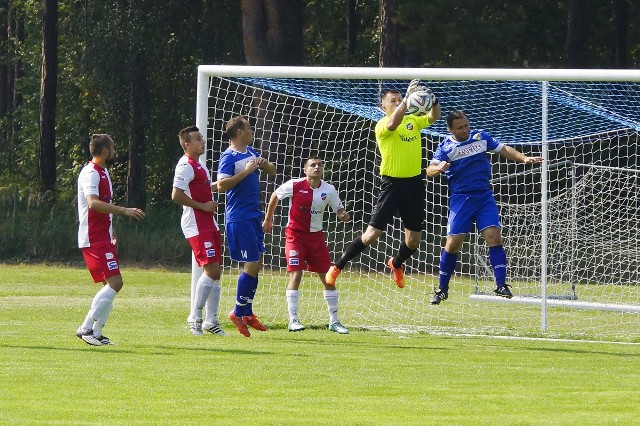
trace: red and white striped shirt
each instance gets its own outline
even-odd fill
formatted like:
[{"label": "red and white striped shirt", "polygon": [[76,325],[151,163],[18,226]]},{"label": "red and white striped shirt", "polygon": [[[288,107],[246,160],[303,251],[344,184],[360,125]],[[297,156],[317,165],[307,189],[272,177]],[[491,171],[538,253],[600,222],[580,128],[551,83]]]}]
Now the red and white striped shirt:
[{"label": "red and white striped shirt", "polygon": [[286,198],[291,198],[289,213],[288,227],[293,230],[311,232],[317,232],[323,229],[322,223],[324,210],[327,205],[331,206],[335,213],[344,207],[340,199],[334,186],[324,181],[321,182],[318,188],[311,188],[306,177],[304,178],[292,179],[286,182],[276,189],[275,193],[279,200]]},{"label": "red and white striped shirt", "polygon": [[[205,164],[195,160],[185,154],[177,163],[174,176],[173,187],[183,190],[187,196],[196,201],[203,203],[213,200],[211,188],[211,178]],[[192,208],[187,206],[183,206],[183,213],[181,219],[181,226],[186,239],[199,235],[201,231],[210,230],[218,230],[218,226],[213,213],[206,212],[202,210]]]},{"label": "red and white striped shirt", "polygon": [[109,174],[107,170],[100,167],[93,162],[89,162],[82,170],[78,179],[78,209],[79,219],[78,244],[80,248],[90,247],[92,243],[105,242],[111,242],[113,237],[112,220],[112,214],[98,212],[89,208],[87,200],[87,195],[96,195],[100,201],[107,203],[111,203],[112,197],[112,186]]}]

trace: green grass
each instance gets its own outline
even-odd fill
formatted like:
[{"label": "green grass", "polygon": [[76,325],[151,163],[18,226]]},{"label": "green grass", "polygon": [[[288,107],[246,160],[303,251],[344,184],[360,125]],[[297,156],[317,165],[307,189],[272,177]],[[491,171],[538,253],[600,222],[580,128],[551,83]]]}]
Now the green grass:
[{"label": "green grass", "polygon": [[[372,424],[518,424],[637,424],[640,412],[640,345],[628,344],[438,336],[417,333],[407,334],[354,330],[348,335],[337,335],[319,327],[294,334],[286,331],[282,322],[271,322],[272,330],[244,339],[226,322],[222,324],[231,336],[224,338],[208,335],[196,339],[184,328],[189,296],[189,274],[159,269],[146,270],[123,267],[125,287],[115,302],[113,312],[105,332],[118,345],[110,347],[89,347],[73,335],[98,287],[91,284],[86,269],[46,265],[0,265],[0,424],[54,424]],[[221,312],[234,303],[225,292]]]}]

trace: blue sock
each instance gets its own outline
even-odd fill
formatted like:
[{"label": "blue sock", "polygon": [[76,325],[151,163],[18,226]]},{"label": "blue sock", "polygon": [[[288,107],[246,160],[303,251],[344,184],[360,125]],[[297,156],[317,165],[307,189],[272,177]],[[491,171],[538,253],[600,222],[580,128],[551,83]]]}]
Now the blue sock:
[{"label": "blue sock", "polygon": [[443,249],[440,260],[439,269],[439,288],[441,291],[448,292],[449,284],[455,270],[458,254],[456,253],[450,253]]},{"label": "blue sock", "polygon": [[252,289],[250,295],[250,297],[247,304],[246,311],[247,313],[244,315],[253,315],[252,304],[254,299],[258,284],[258,277],[253,277],[249,275],[250,278],[252,278]]},{"label": "blue sock", "polygon": [[234,314],[239,317],[249,315],[251,315],[247,313],[251,308],[248,302],[252,299],[254,291],[254,277],[242,271],[238,278],[237,284],[237,288],[236,305],[234,309]]},{"label": "blue sock", "polygon": [[494,274],[496,282],[496,285],[498,288],[504,286],[506,283],[506,272],[507,258],[506,253],[502,245],[497,246],[489,247],[489,258]]}]

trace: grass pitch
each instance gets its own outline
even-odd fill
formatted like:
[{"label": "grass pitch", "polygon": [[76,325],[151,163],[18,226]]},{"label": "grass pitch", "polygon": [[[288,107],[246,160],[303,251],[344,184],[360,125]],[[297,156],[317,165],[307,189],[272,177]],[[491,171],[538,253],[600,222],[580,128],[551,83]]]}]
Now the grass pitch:
[{"label": "grass pitch", "polygon": [[[185,327],[189,301],[189,274],[163,270],[145,270],[122,267],[126,285],[116,301],[105,333],[118,345],[109,347],[90,347],[74,336],[98,287],[92,285],[86,269],[46,265],[0,265],[0,424],[312,424],[417,424],[520,424],[637,424],[640,412],[640,344],[626,344],[440,336],[356,330],[345,336],[317,328],[290,334],[282,324],[266,324],[273,329],[266,332],[255,331],[250,339],[240,336],[226,320],[223,324],[230,337],[191,336]],[[234,303],[223,295],[221,314]]]}]

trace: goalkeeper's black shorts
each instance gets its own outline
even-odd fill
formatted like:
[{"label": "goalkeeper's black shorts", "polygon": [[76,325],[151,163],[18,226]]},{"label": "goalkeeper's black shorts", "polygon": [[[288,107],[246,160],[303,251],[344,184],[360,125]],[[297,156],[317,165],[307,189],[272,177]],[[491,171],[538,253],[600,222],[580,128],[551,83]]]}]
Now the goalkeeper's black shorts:
[{"label": "goalkeeper's black shorts", "polygon": [[400,217],[405,228],[414,231],[419,232],[423,231],[425,226],[426,192],[423,180],[423,175],[407,178],[397,178],[386,176],[381,177],[380,191],[376,205],[375,204],[369,224],[377,229],[384,231],[387,225],[393,222],[393,217]]}]

